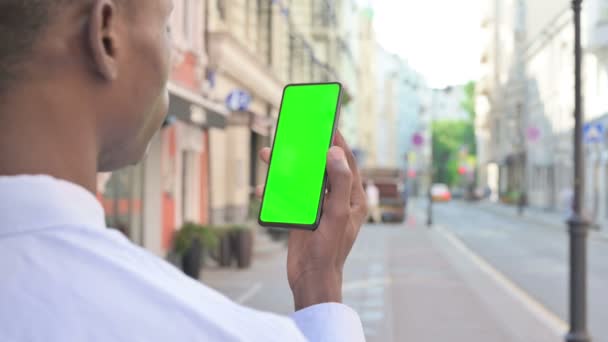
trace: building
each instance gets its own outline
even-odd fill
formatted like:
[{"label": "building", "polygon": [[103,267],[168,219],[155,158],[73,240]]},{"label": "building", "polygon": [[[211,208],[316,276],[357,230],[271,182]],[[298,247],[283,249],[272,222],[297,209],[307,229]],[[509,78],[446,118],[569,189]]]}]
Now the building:
[{"label": "building", "polygon": [[422,76],[408,65],[406,61],[396,57],[396,71],[399,76],[396,93],[397,105],[397,150],[396,155],[398,168],[404,170],[408,177],[410,194],[421,194],[430,160],[430,146],[431,148],[429,113],[424,104],[424,95],[428,88]]},{"label": "building", "polygon": [[354,147],[359,145],[358,136],[358,113],[360,98],[358,85],[360,65],[359,63],[360,25],[359,17],[361,9],[354,0],[343,0],[338,10],[340,23],[339,27],[340,31],[338,39],[338,72],[343,85],[347,91],[348,96],[343,99],[340,116],[340,130],[348,143]]},{"label": "building", "polygon": [[[410,175],[423,172],[421,158],[424,144],[430,144],[424,139],[425,130],[430,128],[424,120],[423,97],[427,87],[424,79],[401,58],[395,54],[390,53],[380,46],[376,46],[376,83],[376,121],[377,127],[375,131],[380,133],[375,136],[377,161],[375,166],[380,167],[399,168],[405,171],[410,171]],[[429,111],[433,106],[427,105]]]},{"label": "building", "polygon": [[360,39],[357,53],[359,58],[359,74],[356,93],[358,98],[357,106],[357,131],[358,141],[354,148],[357,156],[362,167],[368,167],[377,165],[378,161],[376,137],[378,124],[377,125],[376,88],[376,75],[375,64],[376,44],[375,35],[373,27],[373,11],[370,7],[361,10],[358,16],[359,23],[359,31]]},{"label": "building", "polygon": [[[485,50],[482,59],[484,75],[480,81],[477,108],[480,115],[477,123],[480,145],[487,148],[481,153],[486,168],[481,174],[485,181],[498,192],[526,191],[531,205],[543,208],[564,210],[564,193],[571,188],[573,175],[572,150],[574,95],[574,37],[572,12],[569,1],[536,1],[494,0],[486,7],[482,27],[486,33]],[[584,106],[585,121],[603,126],[603,117],[608,111],[608,84],[605,54],[606,38],[606,19],[601,9],[607,2],[603,0],[592,0],[584,2],[583,19],[584,66],[583,71]],[[608,199],[606,195],[607,170],[604,158],[605,143],[586,144],[586,211],[599,225],[608,218]]]},{"label": "building", "polygon": [[397,142],[398,96],[397,92],[401,78],[397,68],[399,59],[379,45],[376,45],[375,50],[376,71],[375,108],[375,126],[374,131],[382,134],[375,134],[376,160],[374,167],[393,168],[397,167]]},{"label": "building", "polygon": [[285,62],[283,49],[273,50],[275,44],[283,48],[289,40],[288,23],[281,17],[278,7],[269,2],[256,2],[241,0],[233,0],[228,7],[228,2],[207,2],[208,30],[207,29],[209,62],[206,73],[209,80],[209,86],[206,90],[208,95],[212,99],[226,104],[230,112],[225,129],[213,128],[210,132],[211,222],[215,224],[246,222],[249,212],[249,203],[253,196],[255,185],[265,176],[265,171],[258,161],[257,152],[260,148],[270,144],[271,124],[276,117],[280,103],[281,94],[285,81],[280,78],[284,75]]},{"label": "building", "polygon": [[608,126],[608,0],[595,0],[586,4],[585,18],[587,22],[585,48],[587,52],[585,60],[585,67],[587,79],[585,92],[586,96],[585,113],[590,124],[594,125],[599,124],[603,129],[603,136],[597,143],[587,144],[586,155],[586,201],[588,210],[594,222],[603,230],[608,229],[608,140],[605,134]]}]

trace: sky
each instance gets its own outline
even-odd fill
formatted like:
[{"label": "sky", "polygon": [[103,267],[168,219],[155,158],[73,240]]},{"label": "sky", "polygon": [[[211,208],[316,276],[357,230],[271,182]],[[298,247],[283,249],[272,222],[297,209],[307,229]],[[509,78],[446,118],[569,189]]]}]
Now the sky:
[{"label": "sky", "polygon": [[480,8],[482,0],[371,0],[374,10],[374,23],[378,42],[388,51],[396,53],[408,61],[409,65],[422,74],[431,87],[442,88],[449,85],[459,85],[478,78],[481,53],[481,12]]}]

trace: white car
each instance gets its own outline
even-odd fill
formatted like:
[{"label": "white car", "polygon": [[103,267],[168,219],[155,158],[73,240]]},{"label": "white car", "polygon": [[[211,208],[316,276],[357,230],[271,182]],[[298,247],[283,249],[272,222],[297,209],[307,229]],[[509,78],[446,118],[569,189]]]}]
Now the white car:
[{"label": "white car", "polygon": [[446,184],[438,183],[432,185],[431,190],[431,197],[434,202],[446,202],[450,201],[452,197],[449,188]]}]

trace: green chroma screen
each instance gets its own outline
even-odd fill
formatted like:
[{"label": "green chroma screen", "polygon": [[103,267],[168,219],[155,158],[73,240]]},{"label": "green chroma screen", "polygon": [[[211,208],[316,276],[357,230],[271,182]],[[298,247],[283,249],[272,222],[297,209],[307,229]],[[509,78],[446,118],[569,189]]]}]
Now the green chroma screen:
[{"label": "green chroma screen", "polygon": [[289,85],[285,90],[278,123],[260,216],[261,222],[300,225],[313,225],[317,218],[325,173],[327,153],[331,142],[334,123],[337,112],[341,89],[340,84],[313,84],[309,85]]}]

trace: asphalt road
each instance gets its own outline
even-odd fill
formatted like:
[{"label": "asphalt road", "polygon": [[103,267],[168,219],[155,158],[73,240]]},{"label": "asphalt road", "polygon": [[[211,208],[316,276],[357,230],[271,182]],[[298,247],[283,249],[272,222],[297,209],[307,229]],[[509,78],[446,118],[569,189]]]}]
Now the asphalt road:
[{"label": "asphalt road", "polygon": [[[564,322],[568,322],[568,237],[566,231],[566,226],[544,225],[506,214],[502,211],[494,211],[479,205],[460,202],[435,205],[435,221],[439,227],[448,230],[456,236],[470,249],[551,313]],[[593,234],[589,240],[589,279],[589,328],[594,341],[604,342],[608,341],[608,239]]]}]

